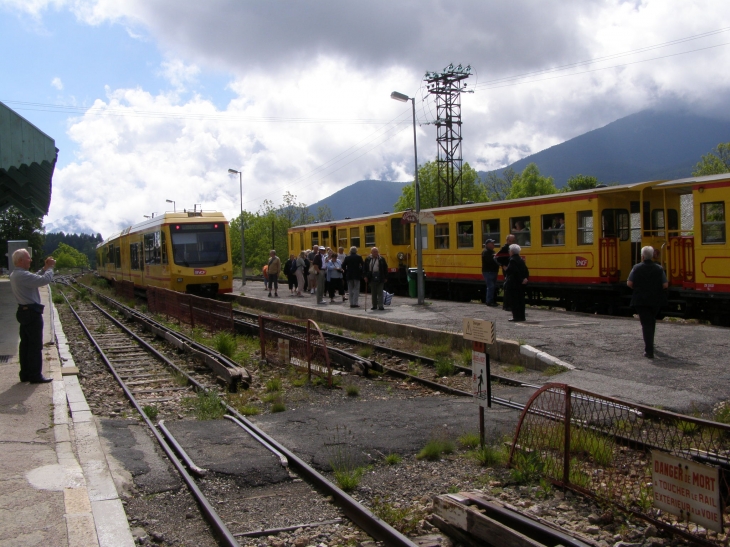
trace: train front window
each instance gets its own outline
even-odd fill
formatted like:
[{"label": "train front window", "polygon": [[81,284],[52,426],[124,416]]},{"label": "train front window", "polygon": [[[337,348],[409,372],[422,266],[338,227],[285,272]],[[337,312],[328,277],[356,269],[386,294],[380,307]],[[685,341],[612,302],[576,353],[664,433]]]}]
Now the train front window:
[{"label": "train front window", "polygon": [[403,224],[401,218],[396,217],[391,219],[391,240],[393,245],[408,245],[410,242],[411,225],[408,223]]},{"label": "train front window", "polygon": [[186,224],[170,226],[174,264],[189,267],[202,267],[217,266],[228,261],[224,223],[211,223],[209,224]]},{"label": "train front window", "polygon": [[702,244],[721,244],[726,242],[724,202],[700,203],[701,211],[702,235]]}]

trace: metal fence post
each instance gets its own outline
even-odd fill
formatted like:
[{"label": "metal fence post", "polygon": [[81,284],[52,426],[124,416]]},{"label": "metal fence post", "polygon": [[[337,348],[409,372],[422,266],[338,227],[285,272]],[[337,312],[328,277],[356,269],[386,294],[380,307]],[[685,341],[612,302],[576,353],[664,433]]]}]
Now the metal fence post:
[{"label": "metal fence post", "polygon": [[565,387],[565,409],[564,424],[565,428],[564,435],[564,453],[563,476],[563,481],[565,485],[570,485],[570,426],[572,409],[571,408],[571,388],[567,384]]}]

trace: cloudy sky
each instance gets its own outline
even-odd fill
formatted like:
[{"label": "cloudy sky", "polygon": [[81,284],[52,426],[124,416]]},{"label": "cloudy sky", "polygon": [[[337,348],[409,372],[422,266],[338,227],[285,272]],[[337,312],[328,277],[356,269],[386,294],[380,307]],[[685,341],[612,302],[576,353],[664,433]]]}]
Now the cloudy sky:
[{"label": "cloudy sky", "polygon": [[425,71],[441,71],[450,63],[472,66],[466,94],[462,94],[463,158],[477,169],[493,169],[646,108],[690,109],[714,117],[727,116],[730,89],[730,10],[727,0],[463,0],[275,1],[245,0],[1,0],[0,99],[52,137],[60,150],[47,228],[101,233],[105,236],[154,212],[180,208],[201,207],[235,216],[240,208],[239,179],[227,174],[229,167],[243,172],[243,208],[255,212],[266,198],[278,205],[286,191],[308,205],[363,178],[407,181],[413,177],[411,106],[389,99],[393,89],[417,98],[419,160],[435,159],[434,102],[422,86]]}]

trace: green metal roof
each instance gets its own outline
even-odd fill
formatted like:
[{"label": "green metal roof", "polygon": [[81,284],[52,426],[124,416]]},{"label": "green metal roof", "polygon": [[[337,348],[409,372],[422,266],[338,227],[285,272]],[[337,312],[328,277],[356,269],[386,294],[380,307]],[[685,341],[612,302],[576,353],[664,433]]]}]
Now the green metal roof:
[{"label": "green metal roof", "polygon": [[55,146],[55,141],[0,101],[0,212],[14,205],[24,214],[31,217],[41,217],[47,214],[50,204],[53,173],[57,159],[58,151]]}]

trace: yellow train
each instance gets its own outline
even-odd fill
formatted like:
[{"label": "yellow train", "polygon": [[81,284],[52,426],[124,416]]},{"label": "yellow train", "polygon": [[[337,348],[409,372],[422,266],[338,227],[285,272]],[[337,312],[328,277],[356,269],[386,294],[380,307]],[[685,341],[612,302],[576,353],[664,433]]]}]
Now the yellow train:
[{"label": "yellow train", "polygon": [[[435,218],[435,224],[423,225],[423,259],[427,295],[463,300],[484,298],[485,289],[481,271],[482,242],[490,238],[503,243],[509,233],[514,233],[530,271],[528,301],[533,304],[553,304],[573,310],[617,314],[627,313],[630,294],[625,282],[634,264],[640,261],[640,248],[649,244],[660,251],[659,260],[666,271],[670,285],[670,315],[707,318],[716,323],[727,324],[730,316],[730,250],[725,227],[725,206],[730,194],[730,174],[667,181],[653,181],[537,197],[449,207],[428,210]],[[416,266],[414,225],[402,222],[403,213],[386,213],[371,217],[318,223],[294,227],[289,230],[289,243],[293,253],[316,244],[347,249],[354,244],[364,256],[376,245],[388,261],[390,290],[403,290],[406,284],[406,270]]]},{"label": "yellow train", "polygon": [[103,278],[132,281],[137,288],[158,287],[204,296],[232,292],[233,269],[230,252],[229,223],[220,212],[186,212],[166,213],[125,229],[101,243],[96,247],[98,272]]}]

